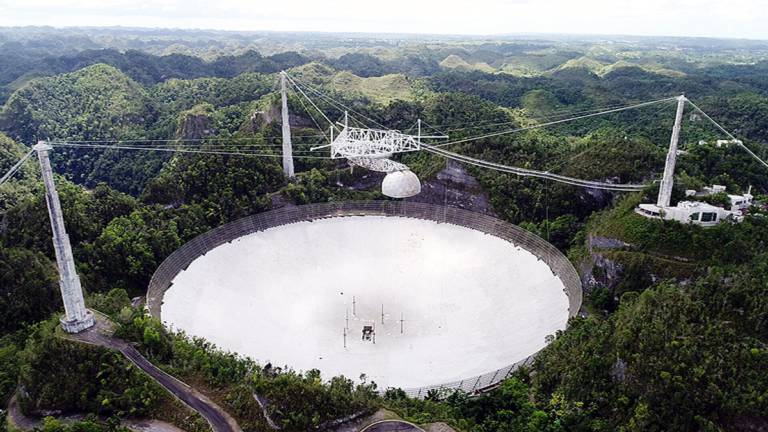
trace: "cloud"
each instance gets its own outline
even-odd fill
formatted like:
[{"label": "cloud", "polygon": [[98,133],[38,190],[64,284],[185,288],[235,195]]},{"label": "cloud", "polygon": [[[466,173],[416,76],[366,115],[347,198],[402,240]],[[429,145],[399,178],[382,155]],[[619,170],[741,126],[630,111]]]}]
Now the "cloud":
[{"label": "cloud", "polygon": [[0,0],[0,25],[88,25],[92,26],[109,25],[192,28],[211,28],[231,30],[353,31],[464,34],[535,33],[623,34],[768,38],[768,28],[762,24],[768,19],[768,10],[761,0],[643,0],[475,0],[471,2],[436,0],[389,0],[385,1],[341,0],[322,2],[310,0],[292,0],[269,2],[233,0],[204,1],[200,0],[16,0]]}]

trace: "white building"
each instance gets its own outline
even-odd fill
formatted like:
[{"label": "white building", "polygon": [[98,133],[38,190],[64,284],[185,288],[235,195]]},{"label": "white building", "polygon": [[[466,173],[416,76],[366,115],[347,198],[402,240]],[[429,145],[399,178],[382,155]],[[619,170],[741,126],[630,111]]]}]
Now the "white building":
[{"label": "white building", "polygon": [[[723,221],[742,222],[746,212],[753,203],[753,197],[750,190],[744,195],[727,194],[729,201],[727,209],[699,201],[681,201],[675,206],[662,207],[655,204],[640,204],[636,210],[637,213],[646,217],[667,220],[676,220],[682,223],[690,223],[707,227],[716,225]],[[686,197],[704,197],[726,192],[726,186],[720,185],[704,186],[703,191],[686,190]]]},{"label": "white building", "polygon": [[707,196],[712,195],[723,192],[726,192],[726,186],[722,185],[717,185],[713,184],[712,186],[705,186],[701,192],[697,193],[698,196]]},{"label": "white building", "polygon": [[705,227],[715,226],[723,221],[741,222],[743,219],[742,211],[732,211],[703,202],[695,201],[681,201],[676,206],[664,207],[660,207],[654,204],[640,204],[635,211],[639,214],[646,217],[667,220],[675,220],[682,223],[699,225]]},{"label": "white building", "polygon": [[[742,195],[727,195],[729,202],[729,210],[699,201],[682,201],[673,206],[671,205],[676,161],[678,155],[685,155],[678,148],[682,118],[686,98],[681,95],[678,99],[676,115],[666,159],[663,177],[660,183],[658,196],[656,204],[640,204],[634,211],[644,217],[668,220],[674,220],[686,224],[693,224],[706,227],[716,225],[723,221],[742,222],[747,209],[752,205],[753,196],[749,193]],[[687,190],[686,197],[704,197],[726,192],[726,187],[721,185],[714,185],[710,187],[705,187],[703,191]],[[717,148],[733,144],[744,146],[741,141],[734,138],[729,140],[717,140],[715,144]],[[700,140],[697,145],[707,145],[706,141]]]},{"label": "white building", "polygon": [[750,193],[751,191],[751,186],[746,194],[740,195],[729,194],[727,195],[730,201],[730,210],[739,212],[744,213],[753,205],[753,200],[754,196]]},{"label": "white building", "polygon": [[[720,140],[716,140],[714,144],[717,148],[728,147],[732,144],[742,145],[744,143],[740,140],[734,140],[730,139],[728,140],[718,139]],[[704,140],[700,140],[696,143],[699,145],[709,145],[708,141]]]},{"label": "white building", "polygon": [[743,142],[740,140],[730,139],[732,140],[716,140],[715,145],[716,143],[716,147],[720,148],[723,147],[727,147],[731,144],[743,145]]},{"label": "white building", "polygon": [[[741,195],[731,194],[726,194],[729,201],[729,210],[744,213],[748,208],[752,206],[754,197],[751,193],[751,185],[746,194]],[[702,197],[709,196],[720,193],[726,193],[726,186],[713,184],[712,186],[705,186],[702,191],[698,192],[690,190],[686,191],[686,196],[695,196]]]}]

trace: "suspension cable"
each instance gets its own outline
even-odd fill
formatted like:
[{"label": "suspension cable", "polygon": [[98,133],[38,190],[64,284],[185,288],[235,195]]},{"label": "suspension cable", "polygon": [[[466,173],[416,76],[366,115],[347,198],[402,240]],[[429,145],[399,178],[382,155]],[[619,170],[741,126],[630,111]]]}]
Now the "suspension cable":
[{"label": "suspension cable", "polygon": [[0,178],[0,186],[13,176],[30,157],[34,152],[34,150],[30,150],[15,163],[9,170],[9,171]]},{"label": "suspension cable", "polygon": [[[581,109],[577,108],[548,111],[546,115],[532,115],[528,117],[533,120],[539,120],[556,119],[579,114],[595,112],[632,105],[644,101],[628,101],[626,102],[594,107],[589,109]],[[451,127],[445,131],[450,131],[484,127],[514,123],[513,121],[510,121],[498,123],[497,120],[490,120],[474,122],[457,122],[432,125],[437,128]],[[473,127],[459,127],[459,126],[471,125]]]},{"label": "suspension cable", "polygon": [[[676,98],[670,97],[663,99],[635,104],[594,113],[587,114],[566,119],[562,119],[537,125],[489,134],[483,136],[464,139],[436,145],[429,145],[422,143],[422,149],[447,158],[477,166],[520,175],[550,179],[572,185],[598,189],[625,191],[636,191],[643,190],[647,185],[633,184],[612,184],[612,183],[583,180],[548,172],[514,167],[473,158],[444,150],[439,147],[512,133],[524,130],[528,130],[576,120],[627,110],[669,101]],[[308,89],[337,107],[349,108],[324,95],[310,86],[305,84]],[[364,115],[357,113],[386,129],[386,127]],[[299,88],[298,83],[289,77],[293,84]],[[306,94],[301,93],[311,101]]]},{"label": "suspension cable", "polygon": [[734,135],[727,130],[712,118],[695,104],[688,99],[686,99],[689,104],[696,110],[712,123],[735,143],[745,150],[747,152],[755,159],[768,168],[768,163],[759,157],[751,150],[743,144],[742,140],[737,139]]},{"label": "suspension cable", "polygon": [[291,76],[286,73],[285,75],[288,79],[293,85],[310,103],[325,119],[332,127],[334,124],[325,114],[314,102],[313,100],[306,95],[303,90],[294,80]]},{"label": "suspension cable", "polygon": [[[166,152],[200,154],[227,155],[262,157],[281,158],[283,155],[276,154],[260,153],[237,151],[209,150],[188,149],[178,148],[169,148],[147,147],[124,145],[110,145],[88,144],[80,144],[64,142],[48,142],[51,146],[90,149],[105,149],[128,150],[138,150]],[[327,156],[317,156],[297,155],[296,158],[313,159],[332,159]]]},{"label": "suspension cable", "polygon": [[[59,139],[59,141],[71,143],[102,143],[106,142],[123,143],[166,143],[215,142],[231,142],[252,141],[261,139],[268,140],[279,140],[283,138],[278,136],[266,137],[257,137],[252,137],[208,138],[186,138],[164,139],[153,139],[149,138],[135,139],[85,140]],[[324,136],[320,134],[298,134],[291,137],[306,138],[318,138]],[[280,143],[275,146],[281,146]]]},{"label": "suspension cable", "polygon": [[[123,144],[119,142],[105,141],[101,142],[81,143],[75,143],[57,140],[50,142],[55,143],[62,143],[70,147],[114,148],[118,146],[129,147],[136,149],[145,149],[150,150],[157,149],[163,151],[175,151],[176,149],[194,151],[210,150],[250,152],[268,152],[274,150],[279,150],[282,146],[268,145],[225,145],[221,144],[207,145],[203,144],[178,146],[164,145],[159,146],[153,145],[131,144]],[[310,150],[297,150],[294,152],[310,152]]]},{"label": "suspension cable", "polygon": [[597,189],[620,191],[642,191],[648,186],[644,184],[618,184],[603,182],[584,180],[552,173],[547,171],[542,171],[515,167],[496,163],[474,158],[445,150],[435,146],[427,145],[422,143],[422,148],[426,151],[454,160],[481,167],[514,174],[521,176],[525,176],[549,179],[576,186]]},{"label": "suspension cable", "polygon": [[325,100],[330,103],[334,105],[338,108],[354,113],[370,121],[383,129],[387,130],[390,129],[378,122],[374,119],[366,115],[356,111],[343,103],[338,101],[335,99],[314,88],[314,87],[298,79],[295,79],[286,74],[296,86],[298,86],[297,81],[302,83],[306,88]]},{"label": "suspension cable", "polygon": [[674,99],[677,97],[671,97],[658,100],[646,102],[624,107],[612,109],[595,113],[578,116],[539,124],[535,125],[487,134],[479,136],[466,138],[445,143],[442,143],[431,147],[442,147],[446,146],[504,135],[524,131],[535,129],[562,123],[613,113],[669,101]]},{"label": "suspension cable", "polygon": [[[327,135],[324,130],[320,127],[319,123],[317,122],[312,114],[309,110],[304,102],[301,97],[297,97],[298,100],[302,106],[304,110],[308,115],[317,128],[322,134],[326,139],[330,141],[329,137]],[[324,115],[321,111],[320,114],[324,116]],[[333,127],[333,124],[331,124],[331,127]]]}]

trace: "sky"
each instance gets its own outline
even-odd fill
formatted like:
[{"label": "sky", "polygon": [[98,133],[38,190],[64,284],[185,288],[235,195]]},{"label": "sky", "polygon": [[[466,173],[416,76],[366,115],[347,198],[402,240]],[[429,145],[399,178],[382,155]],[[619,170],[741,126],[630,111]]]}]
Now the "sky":
[{"label": "sky", "polygon": [[532,33],[685,36],[768,39],[768,0],[425,0],[343,0],[333,1],[303,0],[0,0],[0,26],[46,25],[59,27],[72,26],[114,26],[213,29],[244,31],[312,31],[483,35]]}]

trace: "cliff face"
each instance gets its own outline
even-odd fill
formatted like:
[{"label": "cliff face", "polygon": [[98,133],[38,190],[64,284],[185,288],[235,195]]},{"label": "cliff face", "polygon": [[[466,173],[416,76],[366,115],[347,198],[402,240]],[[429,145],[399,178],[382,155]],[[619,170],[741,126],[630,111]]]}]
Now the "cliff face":
[{"label": "cliff face", "polygon": [[185,115],[181,121],[177,133],[177,137],[181,139],[201,139],[214,135],[216,132],[213,126],[213,121],[208,114],[190,114]]},{"label": "cliff face", "polygon": [[177,118],[176,138],[180,139],[201,139],[209,137],[216,134],[214,123],[214,118],[215,108],[210,103],[202,103],[195,106],[188,110],[181,112]]},{"label": "cliff face", "polygon": [[488,197],[476,179],[459,163],[448,160],[445,168],[438,173],[435,179],[423,181],[421,194],[408,200],[456,207],[476,212],[495,216]]},{"label": "cliff face", "polygon": [[619,239],[591,234],[587,236],[586,245],[587,253],[581,263],[575,263],[581,276],[585,298],[589,299],[588,303],[598,308],[611,309],[618,305],[621,295],[630,291],[638,292],[662,280],[672,279],[684,284],[691,280],[697,272],[697,262],[682,257],[665,255],[648,251],[641,251],[636,246]]},{"label": "cliff face", "polygon": [[[250,129],[256,131],[271,123],[281,124],[281,108],[279,99],[276,99],[265,109],[254,111],[250,118]],[[315,128],[317,127],[311,119],[300,116],[289,111],[289,121],[292,127]],[[324,119],[321,119],[319,114],[313,111],[313,114],[322,127],[327,127],[328,125]]]},{"label": "cliff face", "polygon": [[587,244],[589,253],[588,257],[579,267],[579,271],[582,278],[582,284],[585,294],[589,294],[595,289],[604,287],[609,289],[614,290],[622,278],[623,266],[618,262],[607,257],[600,251],[619,249],[631,246],[621,240],[604,237],[590,235],[587,240]]}]

